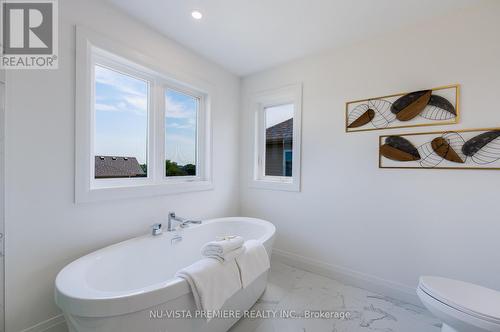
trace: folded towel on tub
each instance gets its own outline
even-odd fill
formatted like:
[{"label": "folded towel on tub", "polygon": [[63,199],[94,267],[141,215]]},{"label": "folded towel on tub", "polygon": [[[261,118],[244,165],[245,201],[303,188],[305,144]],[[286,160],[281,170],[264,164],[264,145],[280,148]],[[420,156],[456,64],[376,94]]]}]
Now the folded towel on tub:
[{"label": "folded towel on tub", "polygon": [[213,241],[209,242],[204,245],[201,250],[202,255],[208,257],[213,257],[223,261],[226,259],[225,256],[234,251],[243,247],[244,239],[240,236],[227,236],[220,239],[221,240]]},{"label": "folded towel on tub", "polygon": [[270,267],[269,257],[265,248],[261,242],[257,240],[249,240],[244,243],[244,252],[235,259],[239,269],[241,278],[242,287],[245,288],[249,285],[263,273],[267,271]]},{"label": "folded towel on tub", "polygon": [[205,258],[196,262],[191,265],[180,270],[176,274],[175,276],[186,280],[190,286],[193,294],[197,309],[207,311],[215,311],[220,309],[228,298],[229,298],[242,288],[239,270],[235,260],[230,261],[223,265],[217,260],[209,258]]},{"label": "folded towel on tub", "polygon": [[215,259],[222,263],[231,262],[229,261],[233,260],[243,254],[245,250],[245,248],[243,246],[235,250],[229,252],[223,256],[221,256],[214,254],[211,255],[209,254],[204,255],[204,256]]}]

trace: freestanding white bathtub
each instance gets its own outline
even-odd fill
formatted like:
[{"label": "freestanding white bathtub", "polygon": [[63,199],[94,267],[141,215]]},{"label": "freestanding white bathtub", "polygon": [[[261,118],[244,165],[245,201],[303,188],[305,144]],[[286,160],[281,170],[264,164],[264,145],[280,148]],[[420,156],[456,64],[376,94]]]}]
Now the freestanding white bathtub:
[{"label": "freestanding white bathtub", "polygon": [[[128,240],[102,249],[85,256],[67,265],[56,277],[55,301],[64,313],[70,332],[206,332],[225,332],[237,321],[237,317],[229,318],[215,318],[208,321],[202,317],[180,317],[187,311],[196,312],[196,307],[189,286],[185,280],[174,277],[175,272],[201,258],[200,249],[204,243],[225,235],[240,235],[247,239],[261,240],[270,256],[276,228],[267,221],[250,218],[234,217],[208,220],[199,225],[191,225],[177,234],[184,238],[180,241],[172,241],[175,233],[169,232],[156,236],[148,235]],[[222,310],[247,310],[254,304],[264,291],[267,283],[267,272],[259,277],[248,287],[239,291],[226,302]],[[178,317],[168,317],[174,312]]]}]

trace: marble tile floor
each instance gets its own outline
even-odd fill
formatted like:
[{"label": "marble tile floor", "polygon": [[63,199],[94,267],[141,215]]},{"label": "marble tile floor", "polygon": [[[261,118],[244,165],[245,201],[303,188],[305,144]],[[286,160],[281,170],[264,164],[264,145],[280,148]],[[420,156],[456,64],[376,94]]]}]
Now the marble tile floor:
[{"label": "marble tile floor", "polygon": [[[230,332],[366,332],[371,331],[394,332],[440,332],[441,323],[430,315],[424,308],[403,302],[358,288],[346,285],[334,280],[289,266],[279,262],[273,261],[268,284],[266,291],[252,309],[262,313],[276,313],[277,317],[272,318],[256,317],[242,319],[231,328]],[[305,311],[330,314],[334,312],[347,314],[344,319],[335,318],[307,318],[303,316]],[[279,312],[290,313],[290,310],[297,315],[293,318],[287,318],[280,316]]]}]

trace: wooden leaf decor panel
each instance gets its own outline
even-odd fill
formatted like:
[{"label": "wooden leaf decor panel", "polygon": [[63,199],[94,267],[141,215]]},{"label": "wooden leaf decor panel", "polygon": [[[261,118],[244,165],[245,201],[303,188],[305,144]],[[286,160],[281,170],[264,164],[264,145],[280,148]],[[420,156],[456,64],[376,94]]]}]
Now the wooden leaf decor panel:
[{"label": "wooden leaf decor panel", "polygon": [[500,170],[500,128],[488,128],[486,129],[475,129],[454,131],[421,133],[385,136],[379,136],[379,168],[441,169],[487,169]]},{"label": "wooden leaf decor panel", "polygon": [[375,116],[375,112],[373,109],[369,109],[365,112],[350,124],[349,123],[349,128],[357,128],[363,126],[371,121]]},{"label": "wooden leaf decor panel", "polygon": [[429,102],[431,97],[432,92],[430,89],[425,91],[421,91],[408,94],[396,100],[392,106],[391,111],[396,114],[396,118],[400,121],[407,121],[411,120],[417,116],[422,112]]},{"label": "wooden leaf decor panel", "polygon": [[449,161],[457,163],[464,163],[464,161],[451,146],[448,141],[448,140],[443,137],[438,137],[433,140],[432,139],[431,145],[434,152],[441,157]]},{"label": "wooden leaf decor panel", "polygon": [[346,103],[346,132],[365,131],[370,130],[437,125],[454,124],[459,122],[459,105],[460,85],[451,85],[442,87],[424,90],[359,100]]},{"label": "wooden leaf decor panel", "polygon": [[421,159],[418,150],[406,139],[402,137],[396,136],[390,136],[385,139],[385,144],[380,147],[380,152],[383,156],[392,160],[401,161],[415,161]]},{"label": "wooden leaf decor panel", "polygon": [[380,147],[380,153],[385,157],[393,160],[400,161],[410,161],[419,160],[420,158],[410,154],[410,153],[403,151],[388,144],[386,144]]}]

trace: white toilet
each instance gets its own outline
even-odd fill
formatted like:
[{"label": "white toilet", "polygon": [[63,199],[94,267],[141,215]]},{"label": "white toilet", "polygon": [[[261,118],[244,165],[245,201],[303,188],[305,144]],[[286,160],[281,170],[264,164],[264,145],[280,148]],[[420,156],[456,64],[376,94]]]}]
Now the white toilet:
[{"label": "white toilet", "polygon": [[427,309],[434,315],[443,322],[442,332],[500,332],[500,292],[476,285],[460,281],[438,277],[425,276],[420,278],[417,294]]}]

